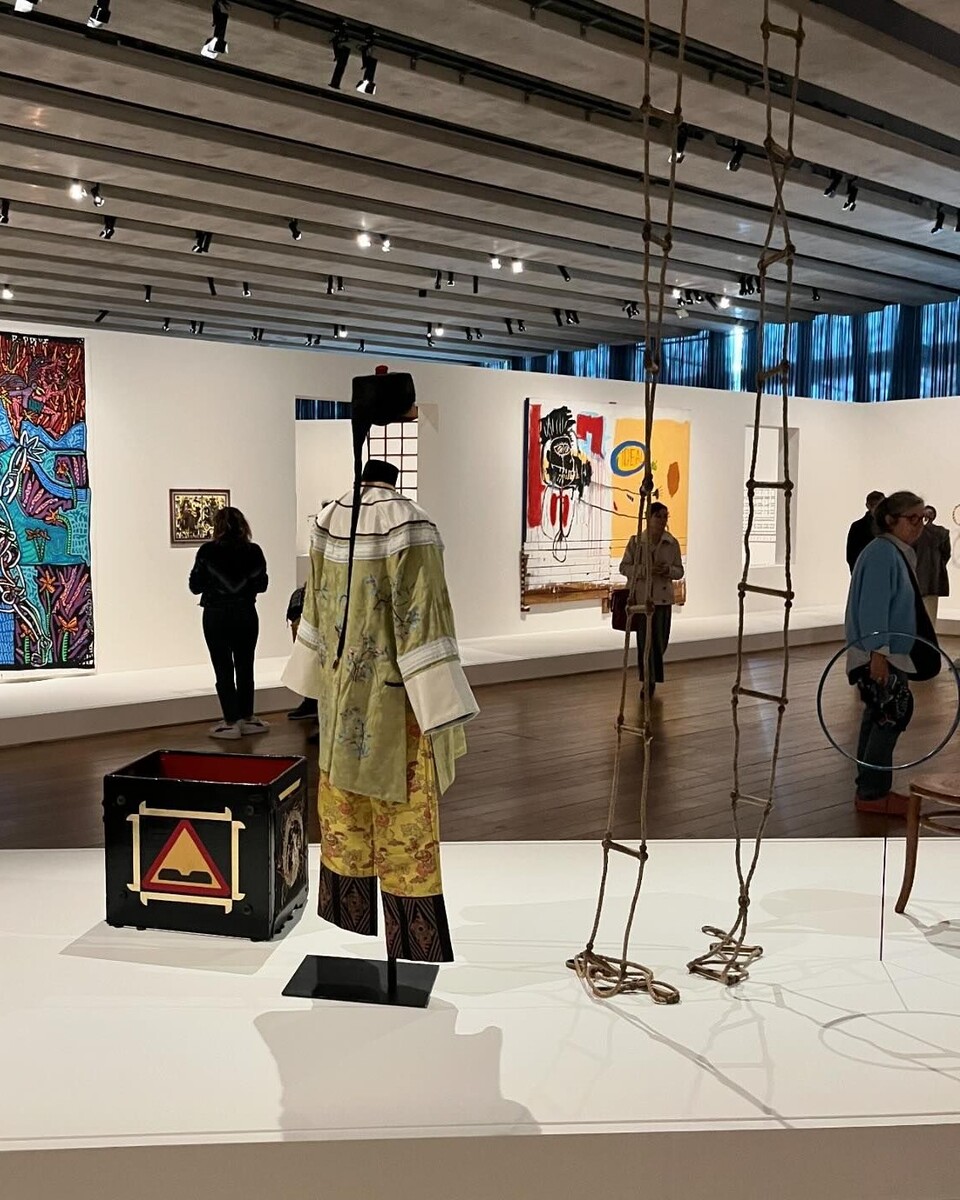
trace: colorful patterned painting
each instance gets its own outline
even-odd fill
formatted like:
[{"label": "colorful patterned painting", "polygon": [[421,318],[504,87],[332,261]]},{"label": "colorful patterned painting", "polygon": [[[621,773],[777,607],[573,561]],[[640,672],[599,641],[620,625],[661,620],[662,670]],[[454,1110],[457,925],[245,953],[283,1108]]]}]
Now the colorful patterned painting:
[{"label": "colorful patterned painting", "polygon": [[82,340],[42,338],[0,333],[0,670],[38,670],[94,667],[93,607],[90,560],[90,492],[86,446],[86,411],[84,345]]},{"label": "colorful patterned painting", "polygon": [[[622,415],[622,406],[604,405],[582,408],[576,405],[552,405],[529,399],[526,406],[522,605],[606,598],[628,540],[637,528],[639,493],[648,452],[643,418]],[[655,496],[669,505],[670,529],[686,555],[687,542],[690,423],[660,418],[654,422],[651,449]]]}]

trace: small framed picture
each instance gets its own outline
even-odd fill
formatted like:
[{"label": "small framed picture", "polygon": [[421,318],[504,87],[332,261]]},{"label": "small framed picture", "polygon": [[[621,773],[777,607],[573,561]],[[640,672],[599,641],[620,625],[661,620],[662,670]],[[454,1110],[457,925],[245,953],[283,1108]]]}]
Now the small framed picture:
[{"label": "small framed picture", "polygon": [[212,539],[216,514],[221,509],[230,505],[230,490],[203,489],[199,490],[170,490],[170,527],[171,545],[197,546]]}]

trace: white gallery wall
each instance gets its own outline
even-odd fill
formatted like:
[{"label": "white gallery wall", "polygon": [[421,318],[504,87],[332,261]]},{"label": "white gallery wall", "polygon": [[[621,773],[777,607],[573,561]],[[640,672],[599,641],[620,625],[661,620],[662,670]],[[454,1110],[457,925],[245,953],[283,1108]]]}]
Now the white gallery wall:
[{"label": "white gallery wall", "polygon": [[[70,329],[24,327],[22,332],[85,337],[87,349],[98,668],[107,671],[203,663],[206,658],[196,604],[185,588],[193,551],[169,546],[168,489],[226,487],[248,516],[269,561],[272,588],[261,604],[261,656],[280,656],[289,651],[283,611],[295,581],[295,556],[306,548],[306,519],[320,500],[346,490],[350,481],[349,436],[342,422],[294,422],[295,397],[349,400],[351,378],[376,366],[373,358]],[[448,576],[462,639],[601,626],[608,622],[595,604],[519,612],[524,400],[624,405],[626,413],[642,414],[643,388],[636,384],[429,364],[406,364],[415,375],[420,403],[420,501],[440,525],[447,547]],[[861,406],[797,399],[791,404],[791,426],[798,431],[795,581],[798,607],[841,605],[846,591],[845,534],[869,487],[924,486],[947,519],[952,508],[954,427],[960,434],[960,402],[940,401]],[[661,387],[660,412],[692,422],[687,608],[679,619],[733,613],[741,561],[744,431],[753,418],[753,398],[745,394]],[[779,403],[769,400],[763,422],[777,424]]]}]

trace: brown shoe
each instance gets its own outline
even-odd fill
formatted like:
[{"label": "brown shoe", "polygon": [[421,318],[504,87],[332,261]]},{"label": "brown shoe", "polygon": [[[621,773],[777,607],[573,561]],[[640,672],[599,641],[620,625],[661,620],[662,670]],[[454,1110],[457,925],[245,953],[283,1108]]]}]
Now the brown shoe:
[{"label": "brown shoe", "polygon": [[905,795],[891,791],[885,796],[874,798],[864,798],[858,794],[855,801],[856,812],[867,814],[876,814],[903,817],[907,814],[909,803],[909,797]]}]

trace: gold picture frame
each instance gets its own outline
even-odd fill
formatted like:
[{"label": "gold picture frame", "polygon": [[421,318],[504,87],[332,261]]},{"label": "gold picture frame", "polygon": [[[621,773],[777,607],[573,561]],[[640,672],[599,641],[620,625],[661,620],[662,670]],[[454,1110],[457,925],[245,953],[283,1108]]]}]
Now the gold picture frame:
[{"label": "gold picture frame", "polygon": [[171,489],[169,494],[170,514],[170,538],[172,546],[198,546],[212,539],[214,518],[218,510],[230,505],[230,491],[225,489],[205,489],[185,490]]}]

